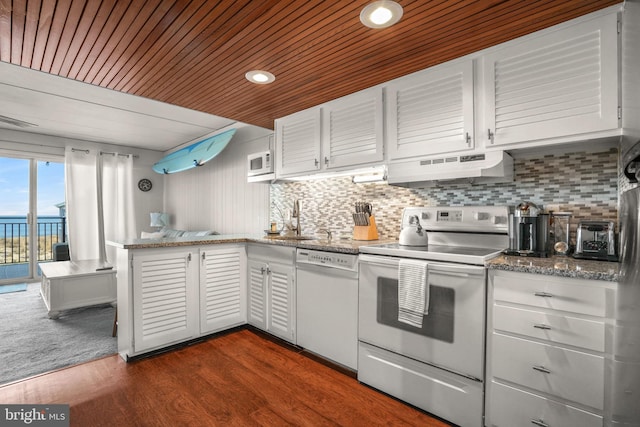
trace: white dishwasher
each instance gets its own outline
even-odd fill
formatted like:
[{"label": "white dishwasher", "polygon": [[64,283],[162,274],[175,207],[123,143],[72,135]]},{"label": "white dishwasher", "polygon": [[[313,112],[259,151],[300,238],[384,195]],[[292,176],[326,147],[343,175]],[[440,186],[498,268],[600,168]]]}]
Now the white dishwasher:
[{"label": "white dishwasher", "polygon": [[358,337],[357,333],[358,311],[358,255],[305,249],[297,249],[296,261],[297,273],[297,344],[302,347],[322,357],[338,363],[351,369],[357,370]]}]

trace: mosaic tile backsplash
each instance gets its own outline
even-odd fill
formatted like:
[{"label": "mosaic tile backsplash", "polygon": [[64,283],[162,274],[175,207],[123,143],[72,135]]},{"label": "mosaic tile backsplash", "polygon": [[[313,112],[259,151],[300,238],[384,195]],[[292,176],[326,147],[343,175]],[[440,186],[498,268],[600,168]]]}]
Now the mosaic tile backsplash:
[{"label": "mosaic tile backsplash", "polygon": [[399,235],[401,214],[404,207],[411,206],[515,205],[523,201],[530,201],[547,210],[571,212],[574,233],[578,222],[584,219],[617,221],[618,189],[618,150],[614,148],[603,152],[590,153],[580,152],[527,157],[514,159],[515,177],[513,182],[484,184],[470,183],[441,184],[422,189],[410,189],[392,186],[384,183],[353,184],[351,177],[322,179],[300,182],[271,184],[271,214],[274,219],[280,218],[279,209],[287,215],[296,199],[301,202],[301,227],[304,234],[316,234],[321,229],[330,229],[337,235],[351,235],[353,228],[352,212],[356,201],[366,201],[372,204],[380,238],[395,238]]}]

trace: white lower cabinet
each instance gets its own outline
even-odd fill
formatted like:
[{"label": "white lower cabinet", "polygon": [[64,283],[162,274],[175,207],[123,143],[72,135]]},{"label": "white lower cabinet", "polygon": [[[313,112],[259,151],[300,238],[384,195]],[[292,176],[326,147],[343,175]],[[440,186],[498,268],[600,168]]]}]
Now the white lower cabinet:
[{"label": "white lower cabinet", "polygon": [[246,250],[244,244],[221,244],[204,247],[189,246],[185,249],[180,247],[134,249],[118,249],[117,291],[118,311],[118,351],[124,359],[166,347],[246,323]]},{"label": "white lower cabinet", "polygon": [[489,270],[489,281],[485,419],[485,425],[493,427],[540,426],[560,426],[564,427],[603,426],[611,409],[604,388],[611,380],[610,376],[613,312],[616,284],[611,282]]},{"label": "white lower cabinet", "polygon": [[246,323],[247,319],[246,273],[247,269],[245,244],[241,245],[223,245],[201,248],[199,252],[200,264],[200,334],[206,334],[216,332]]},{"label": "white lower cabinet", "polygon": [[248,323],[292,343],[296,344],[295,311],[295,248],[256,244],[249,244],[248,249],[248,276],[249,298]]},{"label": "white lower cabinet", "polygon": [[133,298],[132,308],[133,340],[132,353],[139,353],[193,338],[198,335],[198,296],[197,281],[198,277],[197,250],[164,250],[151,253],[135,254],[132,258]]},{"label": "white lower cabinet", "polygon": [[571,427],[601,427],[603,423],[603,417],[574,407],[570,405],[553,400],[512,387],[495,382],[491,385],[492,391],[491,397],[492,403],[491,423],[486,425],[495,426],[524,427],[544,426]]}]

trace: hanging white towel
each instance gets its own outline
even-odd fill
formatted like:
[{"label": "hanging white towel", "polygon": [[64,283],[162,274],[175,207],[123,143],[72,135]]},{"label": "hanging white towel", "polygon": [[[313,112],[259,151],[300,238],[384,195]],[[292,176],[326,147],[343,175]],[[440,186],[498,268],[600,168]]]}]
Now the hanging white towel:
[{"label": "hanging white towel", "polygon": [[398,317],[398,321],[412,325],[419,328],[422,327],[423,316],[428,315],[429,299],[428,272],[428,263],[424,261],[407,259],[403,259],[399,261],[398,277],[398,300],[399,306]]}]

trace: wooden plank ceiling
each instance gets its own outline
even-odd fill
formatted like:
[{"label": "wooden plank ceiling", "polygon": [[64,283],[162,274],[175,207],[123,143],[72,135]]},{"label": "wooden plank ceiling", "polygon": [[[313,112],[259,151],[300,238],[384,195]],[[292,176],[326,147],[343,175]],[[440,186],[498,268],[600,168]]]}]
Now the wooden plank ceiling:
[{"label": "wooden plank ceiling", "polygon": [[[369,29],[359,22],[359,12],[370,0],[176,0],[0,0],[0,60],[22,66],[272,129],[274,119],[460,56],[494,45],[620,2],[616,0],[501,0],[465,1],[439,0],[399,0],[405,15],[396,26],[380,30]],[[254,85],[245,80],[244,73],[253,69],[263,69],[277,75],[272,85]]]}]

